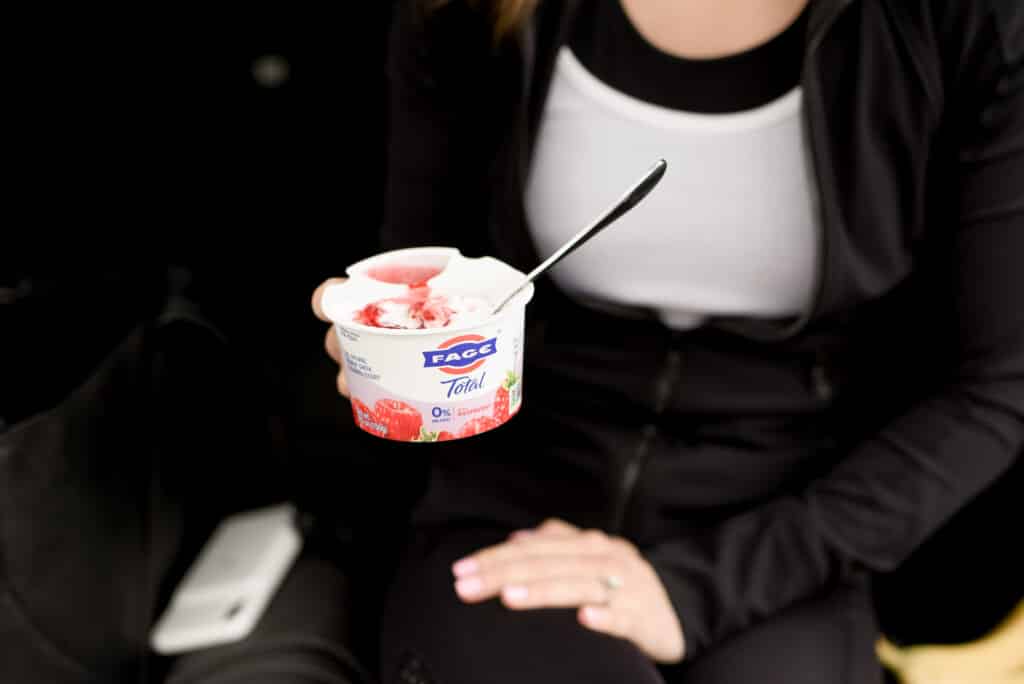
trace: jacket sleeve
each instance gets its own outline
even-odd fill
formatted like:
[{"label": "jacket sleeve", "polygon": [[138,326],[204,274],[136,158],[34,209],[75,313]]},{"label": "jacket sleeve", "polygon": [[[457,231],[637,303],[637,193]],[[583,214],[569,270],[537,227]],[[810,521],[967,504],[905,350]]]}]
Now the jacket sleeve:
[{"label": "jacket sleeve", "polygon": [[398,5],[390,39],[388,65],[389,87],[386,203],[382,239],[385,249],[430,245],[456,246],[473,249],[475,236],[483,235],[490,189],[487,171],[494,147],[493,105],[489,90],[495,80],[488,70],[493,51],[487,19],[461,0],[454,0],[431,10],[423,9],[433,4],[419,0],[402,0]]},{"label": "jacket sleeve", "polygon": [[894,569],[932,532],[1009,467],[1024,446],[1024,12],[1004,2],[999,10],[961,25],[957,59],[962,66],[954,84],[956,101],[951,103],[958,139],[959,212],[953,249],[955,264],[949,270],[956,324],[956,361],[947,383],[844,456],[833,469],[797,495],[781,498],[732,518],[700,537],[674,540],[646,551],[664,583],[685,631],[688,658],[744,628],[855,574]]}]

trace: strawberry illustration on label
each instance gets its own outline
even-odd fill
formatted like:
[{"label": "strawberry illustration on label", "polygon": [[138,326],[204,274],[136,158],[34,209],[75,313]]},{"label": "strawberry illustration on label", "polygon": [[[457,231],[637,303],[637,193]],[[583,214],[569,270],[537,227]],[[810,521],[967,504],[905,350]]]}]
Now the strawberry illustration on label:
[{"label": "strawberry illustration on label", "polygon": [[374,408],[377,415],[386,429],[386,438],[402,441],[414,441],[420,433],[423,423],[422,417],[416,409],[401,401],[390,399],[382,399],[377,401]]},{"label": "strawberry illustration on label", "polygon": [[473,436],[487,431],[497,427],[502,423],[490,416],[481,416],[466,423],[459,432],[457,436],[461,438]]},{"label": "strawberry illustration on label", "polygon": [[354,418],[356,423],[360,428],[372,432],[381,436],[386,436],[386,427],[382,422],[378,414],[359,399],[353,398],[351,404]]},{"label": "strawberry illustration on label", "polygon": [[505,379],[497,391],[495,397],[493,408],[493,417],[500,423],[506,422],[510,416],[510,392],[519,381],[518,375],[513,371],[508,371]]}]

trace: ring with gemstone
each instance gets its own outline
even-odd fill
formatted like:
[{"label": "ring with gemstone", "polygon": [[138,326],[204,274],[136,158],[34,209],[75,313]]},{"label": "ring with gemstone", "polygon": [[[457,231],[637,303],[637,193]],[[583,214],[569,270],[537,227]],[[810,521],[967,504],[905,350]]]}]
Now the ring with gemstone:
[{"label": "ring with gemstone", "polygon": [[617,575],[607,575],[602,578],[603,585],[610,591],[614,591],[620,589],[624,583],[623,579]]}]

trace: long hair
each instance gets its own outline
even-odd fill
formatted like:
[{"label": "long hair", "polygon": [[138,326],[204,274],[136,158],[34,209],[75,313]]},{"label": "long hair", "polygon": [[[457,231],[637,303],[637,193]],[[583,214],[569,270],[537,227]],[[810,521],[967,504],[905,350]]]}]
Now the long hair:
[{"label": "long hair", "polygon": [[[493,27],[493,35],[496,41],[512,33],[527,21],[540,0],[467,0],[470,4],[484,9],[489,12]],[[453,0],[434,0],[430,5],[437,7],[447,4]]]},{"label": "long hair", "polygon": [[525,22],[533,11],[538,0],[487,0],[492,6],[492,12],[494,23],[494,34],[496,38],[500,38],[513,31]]}]

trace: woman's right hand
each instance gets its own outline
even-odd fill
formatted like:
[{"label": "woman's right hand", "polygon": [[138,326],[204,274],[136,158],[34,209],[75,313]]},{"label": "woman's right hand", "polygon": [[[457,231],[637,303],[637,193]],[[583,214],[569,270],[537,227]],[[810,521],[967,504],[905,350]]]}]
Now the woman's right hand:
[{"label": "woman's right hand", "polygon": [[[349,398],[349,393],[343,371],[343,357],[339,339],[332,324],[326,331],[324,344],[328,354],[339,366],[337,377],[337,389],[342,396]],[[312,297],[312,306],[314,314],[321,320],[330,323],[330,319],[324,314],[322,307],[323,294],[330,285],[338,285],[345,282],[346,278],[332,278],[325,281],[316,288]]]}]

